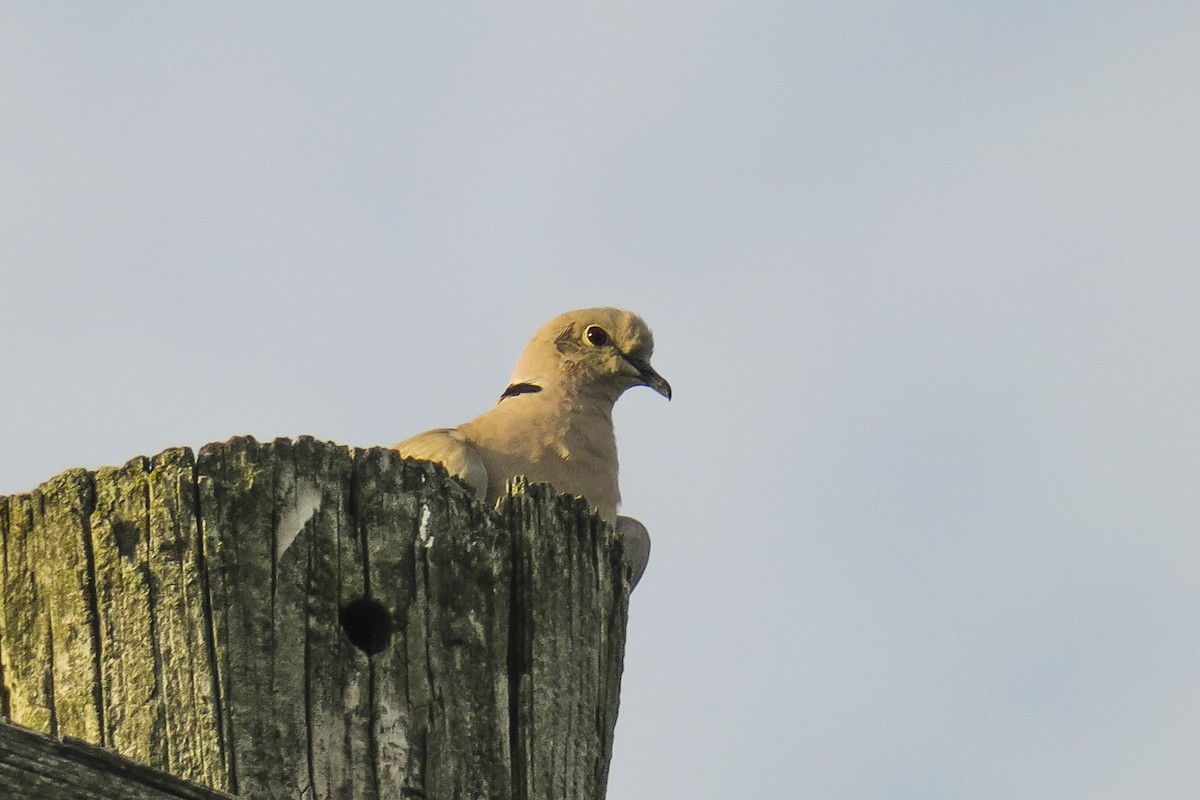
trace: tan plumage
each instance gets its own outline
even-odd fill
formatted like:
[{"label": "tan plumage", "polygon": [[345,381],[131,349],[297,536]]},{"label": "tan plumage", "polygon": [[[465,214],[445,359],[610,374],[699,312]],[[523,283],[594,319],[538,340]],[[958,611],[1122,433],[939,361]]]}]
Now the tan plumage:
[{"label": "tan plumage", "polygon": [[573,311],[554,318],[535,333],[520,357],[504,395],[494,408],[455,428],[435,429],[412,437],[393,446],[405,457],[438,462],[468,483],[490,504],[503,494],[508,479],[523,474],[529,481],[550,483],[559,491],[580,496],[626,536],[626,549],[634,563],[635,583],[648,558],[649,538],[643,525],[634,520],[616,515],[620,500],[616,443],[611,409],[625,389],[644,384],[670,399],[671,386],[650,365],[654,338],[644,321],[634,313],[606,307]]}]

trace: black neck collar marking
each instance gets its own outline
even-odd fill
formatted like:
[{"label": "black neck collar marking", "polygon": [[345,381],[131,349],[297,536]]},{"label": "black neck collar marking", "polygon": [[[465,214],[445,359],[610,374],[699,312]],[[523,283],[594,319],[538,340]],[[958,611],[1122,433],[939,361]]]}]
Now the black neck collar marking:
[{"label": "black neck collar marking", "polygon": [[501,396],[501,400],[506,398],[524,394],[536,393],[542,391],[542,387],[529,383],[516,383],[508,386]]}]

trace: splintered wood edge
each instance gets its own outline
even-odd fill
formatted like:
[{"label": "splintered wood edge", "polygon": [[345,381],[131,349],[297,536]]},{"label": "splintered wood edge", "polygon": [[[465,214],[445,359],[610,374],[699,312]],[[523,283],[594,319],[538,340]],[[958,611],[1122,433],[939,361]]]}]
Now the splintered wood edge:
[{"label": "splintered wood edge", "polygon": [[[583,696],[568,705],[576,714],[557,715],[558,700],[548,706],[537,700],[538,713],[534,715],[532,688],[546,686],[552,690],[562,682],[559,668],[545,662],[545,657],[519,659],[508,664],[510,691],[508,756],[520,758],[519,753],[533,760],[512,771],[513,789],[518,797],[535,796],[552,785],[566,793],[565,781],[588,797],[603,795],[618,703],[628,596],[628,570],[620,567],[621,541],[611,526],[592,511],[584,499],[558,493],[549,485],[514,478],[496,509],[483,504],[469,487],[449,476],[438,464],[411,463],[398,473],[399,489],[438,496],[466,515],[464,528],[471,529],[481,524],[532,539],[524,544],[514,541],[510,550],[513,588],[504,601],[518,601],[525,608],[518,625],[537,610],[541,633],[569,637],[561,642],[543,642],[536,653],[550,653],[570,644],[571,621],[558,612],[542,619],[552,598],[525,597],[534,573],[526,574],[520,563],[532,552],[592,553],[585,572],[593,577],[577,585],[567,576],[546,576],[553,598],[576,599],[577,592],[597,589],[609,598],[598,611],[605,617],[594,646],[601,671],[588,681]],[[37,800],[61,800],[82,796],[145,800],[170,797],[201,800],[232,797],[132,761],[79,740],[57,738],[28,731],[14,746],[0,736],[0,797],[10,788]],[[261,443],[249,437],[237,437],[227,442],[206,444],[195,457],[187,448],[173,448],[152,459],[138,458],[125,465],[146,473],[148,481],[158,468],[170,462],[192,477],[184,494],[195,495],[196,513],[213,484],[214,475],[206,467],[211,457],[222,463],[227,454],[277,445],[345,448],[352,463],[390,453],[398,462],[399,454],[389,448],[351,448],[306,437]],[[534,758],[534,752],[555,754],[547,742],[569,735],[573,725],[597,726],[601,741],[574,756],[582,762],[564,773],[557,757]],[[41,493],[76,472],[87,474],[91,492],[83,506],[94,504],[96,472],[78,470],[65,473],[34,491]],[[556,537],[539,536],[544,525],[552,529],[574,528],[581,535],[569,544]],[[220,709],[234,697],[222,679],[213,688]],[[0,504],[0,520],[7,529],[12,511],[7,502]],[[81,763],[75,771],[59,769],[55,760]],[[446,774],[447,787],[458,784],[460,776]],[[66,506],[68,511],[87,512],[76,503]],[[521,635],[531,636],[535,629],[525,624]],[[208,653],[219,670],[219,652]],[[233,735],[218,720],[219,734]],[[80,770],[97,767],[92,778]],[[204,587],[210,600],[215,587]],[[533,730],[534,721],[548,729]],[[460,720],[472,728],[469,715]],[[213,546],[224,547],[223,541],[213,540]],[[95,571],[94,557],[87,566]],[[603,567],[617,567],[615,574]],[[89,585],[95,591],[95,575]],[[595,701],[596,708],[583,707]]]}]

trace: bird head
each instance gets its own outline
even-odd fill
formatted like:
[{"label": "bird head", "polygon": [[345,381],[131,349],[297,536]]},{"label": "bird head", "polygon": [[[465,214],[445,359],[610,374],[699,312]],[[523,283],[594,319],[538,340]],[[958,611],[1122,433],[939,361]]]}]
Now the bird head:
[{"label": "bird head", "polygon": [[650,364],[654,337],[645,322],[633,312],[612,308],[593,308],[568,312],[552,319],[534,334],[523,353],[512,378],[511,385],[528,385],[546,388],[551,385],[564,384],[581,391],[599,393],[615,399],[628,388],[641,385],[648,386],[670,400],[672,394],[670,385]]}]

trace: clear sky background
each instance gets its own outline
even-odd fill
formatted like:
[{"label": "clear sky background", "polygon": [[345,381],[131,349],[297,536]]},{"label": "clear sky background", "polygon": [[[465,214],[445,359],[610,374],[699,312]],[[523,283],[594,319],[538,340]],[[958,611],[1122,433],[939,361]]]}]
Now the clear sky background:
[{"label": "clear sky background", "polygon": [[675,387],[674,402],[634,389],[617,406],[625,510],[650,526],[655,554],[633,601],[610,798],[880,798],[1198,798],[1200,790],[1200,4],[1121,2],[910,3],[486,4],[4,3],[0,15],[0,495],[25,491],[72,465],[94,467],[246,433],[262,438],[307,434],[365,447],[468,419],[494,403],[528,335],[557,312],[615,304],[639,311],[657,332],[656,365]]}]

